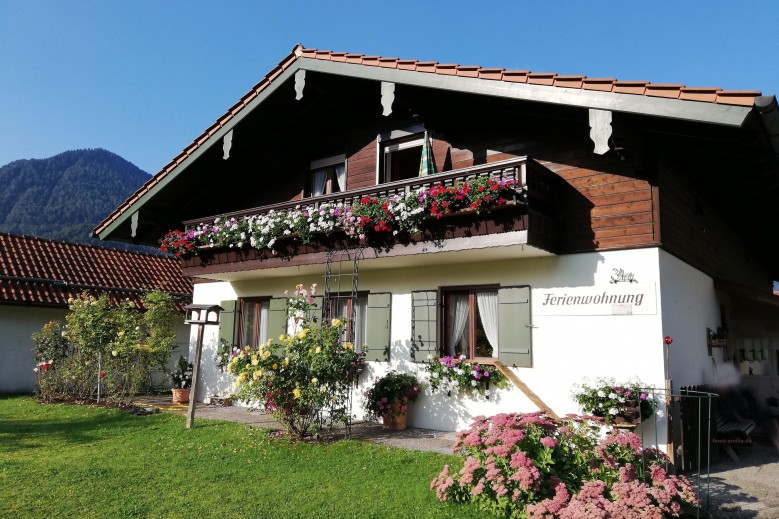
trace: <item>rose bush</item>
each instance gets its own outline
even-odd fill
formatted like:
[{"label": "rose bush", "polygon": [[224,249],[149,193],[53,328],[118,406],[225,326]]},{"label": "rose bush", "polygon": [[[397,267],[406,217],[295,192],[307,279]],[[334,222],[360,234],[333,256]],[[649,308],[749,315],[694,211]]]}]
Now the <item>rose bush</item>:
[{"label": "rose bush", "polygon": [[[231,350],[227,370],[235,376],[237,398],[250,403],[258,404],[277,419],[292,434],[299,437],[307,435],[312,428],[318,430],[351,420],[350,392],[365,364],[365,354],[356,351],[352,343],[342,341],[346,324],[341,318],[317,325],[312,318],[315,305],[308,291],[298,284],[296,292],[289,300],[287,307],[289,322],[294,323],[293,332],[254,347],[247,346]],[[312,286],[311,295],[316,291]]]}]

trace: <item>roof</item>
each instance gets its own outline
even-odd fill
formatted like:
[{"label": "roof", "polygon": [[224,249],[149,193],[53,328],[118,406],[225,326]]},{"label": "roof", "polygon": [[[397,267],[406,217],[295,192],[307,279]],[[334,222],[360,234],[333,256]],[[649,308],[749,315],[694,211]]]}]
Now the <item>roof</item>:
[{"label": "roof", "polygon": [[19,304],[39,306],[66,307],[69,299],[86,291],[93,294],[107,293],[113,301],[128,299],[140,308],[144,290],[161,289],[179,298],[179,305],[191,298],[193,288],[192,281],[182,275],[180,263],[175,257],[133,252],[4,233],[0,233],[0,304]]},{"label": "roof", "polygon": [[636,113],[740,126],[762,92],[749,90],[726,90],[716,87],[689,87],[679,84],[654,84],[647,81],[629,81],[612,78],[591,78],[581,75],[560,75],[550,72],[532,72],[528,70],[512,70],[365,55],[305,48],[298,44],[284,59],[222,116],[159,172],[142,186],[92,231],[95,235],[106,239],[119,220],[124,220],[133,206],[140,207],[146,199],[198,156],[201,149],[209,147],[278,86],[300,70],[307,70],[387,81],[543,102]]}]

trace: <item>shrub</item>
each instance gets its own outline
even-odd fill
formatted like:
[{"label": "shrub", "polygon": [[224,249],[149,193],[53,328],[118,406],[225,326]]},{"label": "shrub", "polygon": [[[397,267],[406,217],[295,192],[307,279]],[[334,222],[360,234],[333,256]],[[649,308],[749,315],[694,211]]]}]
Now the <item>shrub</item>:
[{"label": "shrub", "polygon": [[140,311],[128,302],[113,306],[105,295],[95,297],[86,293],[69,301],[70,311],[66,317],[66,324],[49,323],[39,332],[33,335],[37,364],[36,369],[42,399],[48,400],[58,396],[69,399],[84,400],[93,398],[99,388],[108,399],[124,404],[149,383],[151,370],[156,367],[164,367],[174,346],[176,309],[172,295],[157,291],[144,294],[144,312]]},{"label": "shrub", "polygon": [[599,440],[597,422],[572,415],[558,422],[540,412],[528,414],[503,414],[488,418],[480,417],[466,430],[459,433],[455,448],[465,459],[463,469],[456,473],[450,473],[448,464],[430,485],[441,501],[472,502],[497,516],[538,518],[651,517],[678,516],[684,507],[695,507],[699,503],[690,482],[682,476],[670,476],[665,470],[670,460],[655,449],[643,449],[639,436],[625,431],[614,431]]},{"label": "shrub", "polygon": [[[416,376],[410,373],[399,373],[395,371],[391,371],[376,381],[366,393],[364,405],[366,411],[371,418],[378,418],[390,412],[397,414],[405,414],[407,409],[407,403],[416,401],[422,386],[417,380]],[[395,403],[399,404],[393,409]]]},{"label": "shrub", "polygon": [[[314,324],[312,316],[314,307],[312,296],[299,284],[294,296],[288,301],[288,317],[295,325],[295,333],[280,336],[275,343],[273,338],[256,347],[246,346],[242,349],[233,350],[227,369],[236,376],[237,397],[243,401],[260,404],[266,411],[271,412],[290,434],[303,437],[313,428],[331,427],[336,423],[345,423],[351,419],[350,396],[352,387],[364,366],[364,354],[356,352],[353,344],[342,341],[346,324],[340,318],[320,325]],[[312,286],[311,294],[316,291]]]}]

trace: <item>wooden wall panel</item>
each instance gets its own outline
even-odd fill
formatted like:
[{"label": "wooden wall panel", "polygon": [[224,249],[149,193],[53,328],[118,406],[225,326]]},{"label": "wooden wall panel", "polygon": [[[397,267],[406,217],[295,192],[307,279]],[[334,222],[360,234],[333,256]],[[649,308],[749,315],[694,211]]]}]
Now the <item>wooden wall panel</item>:
[{"label": "wooden wall panel", "polygon": [[664,248],[669,252],[714,278],[718,278],[765,291],[771,287],[771,277],[758,260],[749,253],[747,248],[719,211],[712,206],[681,175],[664,166],[660,170],[660,210],[662,217],[660,222]]}]

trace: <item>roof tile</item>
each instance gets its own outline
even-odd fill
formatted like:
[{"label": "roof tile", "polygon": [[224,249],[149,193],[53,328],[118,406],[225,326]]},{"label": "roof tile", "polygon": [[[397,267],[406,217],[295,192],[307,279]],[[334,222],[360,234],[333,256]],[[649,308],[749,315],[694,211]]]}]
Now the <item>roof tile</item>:
[{"label": "roof tile", "polygon": [[544,72],[538,73],[534,72],[530,72],[527,76],[527,81],[529,84],[546,85],[553,86],[556,74],[552,72]]},{"label": "roof tile", "polygon": [[86,291],[95,294],[105,292],[115,301],[128,299],[137,306],[141,306],[142,290],[161,289],[189,299],[193,289],[191,279],[182,276],[180,261],[176,257],[124,251],[80,244],[67,243],[32,237],[0,233],[0,304],[46,304],[50,306],[67,306],[68,299]]},{"label": "roof tile", "polygon": [[645,95],[655,97],[678,98],[681,90],[686,85],[678,84],[647,84],[646,87]]},{"label": "roof tile", "polygon": [[645,93],[648,81],[614,81],[612,91],[616,93],[634,94],[641,95]]},{"label": "roof tile", "polygon": [[680,99],[686,100],[710,102],[716,102],[717,93],[723,89],[716,87],[686,87],[681,89]]}]

